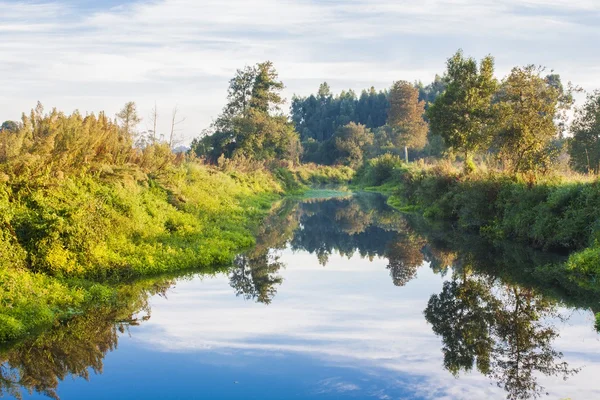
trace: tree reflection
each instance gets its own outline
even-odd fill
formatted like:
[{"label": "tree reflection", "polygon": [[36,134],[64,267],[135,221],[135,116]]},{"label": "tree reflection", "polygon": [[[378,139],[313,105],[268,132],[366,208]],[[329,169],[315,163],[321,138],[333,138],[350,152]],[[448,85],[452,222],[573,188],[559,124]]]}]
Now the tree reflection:
[{"label": "tree reflection", "polygon": [[425,263],[422,249],[426,243],[422,237],[411,231],[406,221],[386,206],[381,196],[363,195],[357,197],[306,201],[293,206],[288,202],[269,216],[256,234],[256,246],[235,259],[234,265],[229,275],[230,283],[237,295],[263,303],[270,304],[277,292],[277,288],[282,282],[279,272],[283,266],[278,253],[289,244],[292,250],[301,250],[315,254],[320,265],[326,266],[332,254],[336,253],[342,256],[350,257],[357,253],[364,258],[384,257],[388,259],[390,272],[394,284],[402,286],[415,277],[417,269]]},{"label": "tree reflection", "polygon": [[328,263],[331,255],[337,252],[341,256],[350,257],[357,253],[362,257],[371,260],[377,257],[387,258],[390,262],[388,266],[394,284],[402,286],[415,277],[417,269],[422,265],[424,260],[421,250],[425,243],[423,239],[410,230],[406,221],[387,207],[381,196],[361,195],[350,198],[304,203],[299,206],[300,227],[295,233],[291,242],[292,249],[307,251],[316,255],[320,264],[324,266]]},{"label": "tree reflection", "polygon": [[102,373],[103,361],[106,353],[115,349],[118,341],[118,326],[114,324],[115,315],[114,310],[97,310],[93,312],[76,318],[64,325],[44,333],[36,339],[23,342],[1,357],[2,365],[0,372],[0,395],[4,391],[16,398],[21,399],[21,388],[43,394],[54,399],[58,399],[56,392],[59,382],[69,376],[89,379],[90,369],[97,374]]},{"label": "tree reflection", "polygon": [[483,374],[497,381],[498,386],[504,388],[509,399],[524,399],[539,397],[545,389],[537,381],[537,373],[549,376],[557,375],[565,378],[579,371],[570,368],[566,362],[561,362],[562,354],[553,349],[552,342],[558,335],[554,326],[544,322],[557,315],[555,303],[532,290],[508,284],[499,286],[480,278],[476,278],[464,273],[462,277],[445,282],[441,293],[431,297],[424,313],[427,321],[432,325],[434,332],[442,337],[445,368],[455,375],[461,371],[470,371],[474,366]]},{"label": "tree reflection", "polygon": [[382,211],[377,208],[368,209],[369,203],[362,202],[354,198],[348,199],[331,199],[326,201],[303,203],[299,205],[298,219],[300,224],[291,241],[292,250],[303,250],[316,255],[321,265],[326,265],[331,255],[337,253],[342,256],[349,257],[357,253],[362,257],[371,259],[385,255],[386,244],[394,240],[397,234],[394,230],[381,227],[379,220]]},{"label": "tree reflection", "polygon": [[277,273],[283,265],[279,260],[279,256],[266,251],[260,254],[242,255],[236,257],[232,271],[230,273],[230,285],[236,290],[236,295],[245,297],[247,300],[254,299],[258,302],[266,304],[270,304],[277,291],[277,286],[281,284],[283,280]]},{"label": "tree reflection", "polygon": [[260,227],[256,234],[256,245],[250,250],[243,254],[237,256],[229,273],[230,285],[235,291],[237,296],[242,296],[248,300],[253,299],[261,303],[270,304],[277,292],[277,288],[283,281],[278,272],[284,265],[280,260],[278,250],[284,249],[298,226],[298,218],[296,214],[296,204],[289,202],[284,202],[280,207],[276,208]]},{"label": "tree reflection", "polygon": [[[537,379],[541,375],[566,377],[577,372],[562,361],[562,355],[551,347],[558,331],[548,321],[557,316],[557,299],[572,306],[598,307],[597,297],[571,290],[562,295],[549,285],[543,286],[540,266],[552,263],[547,256],[523,250],[511,244],[505,248],[444,231],[428,231],[421,221],[393,212],[383,204],[381,197],[359,196],[358,197],[301,203],[285,202],[276,208],[256,232],[256,246],[237,257],[229,271],[229,282],[237,295],[270,305],[283,281],[279,273],[284,266],[279,252],[288,246],[293,250],[303,250],[315,255],[321,265],[326,266],[333,254],[387,259],[387,266],[394,285],[403,286],[416,277],[418,269],[428,262],[434,273],[451,274],[439,294],[431,296],[424,314],[436,334],[442,338],[443,366],[457,377],[461,372],[476,370],[496,381],[505,390],[509,399],[524,399],[538,396],[544,392]],[[133,283],[119,288],[119,306],[96,309],[61,324],[33,339],[26,340],[0,352],[0,394],[19,398],[22,388],[57,398],[56,389],[59,382],[69,376],[89,378],[89,373],[102,373],[104,355],[117,347],[119,334],[150,317],[149,296],[156,294],[164,296],[173,282],[166,278]],[[547,280],[557,281],[556,275],[549,274]]]},{"label": "tree reflection", "polygon": [[389,269],[394,285],[399,286],[404,286],[410,281],[416,277],[417,271],[423,264],[424,257],[422,252],[425,242],[423,238],[415,234],[410,233],[406,233],[401,235],[393,242],[389,244],[385,254],[389,261],[387,268]]},{"label": "tree reflection", "polygon": [[173,281],[165,279],[150,281],[144,281],[122,287],[118,295],[118,307],[105,307],[95,309],[56,326],[34,338],[25,340],[6,350],[0,350],[0,397],[7,395],[21,400],[23,389],[30,393],[37,392],[53,399],[60,399],[56,392],[59,382],[70,376],[89,379],[91,372],[98,374],[103,372],[103,361],[106,354],[117,348],[119,332],[123,332],[129,327],[149,318],[149,310],[148,299],[155,294],[165,295],[167,290],[173,285]]}]

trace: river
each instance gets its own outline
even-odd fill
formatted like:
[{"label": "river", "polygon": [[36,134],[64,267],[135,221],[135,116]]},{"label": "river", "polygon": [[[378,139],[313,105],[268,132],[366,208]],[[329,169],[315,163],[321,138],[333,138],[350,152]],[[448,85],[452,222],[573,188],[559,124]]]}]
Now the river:
[{"label": "river", "polygon": [[0,391],[5,397],[79,399],[505,399],[551,398],[600,399],[600,336],[594,329],[594,311],[598,311],[598,301],[585,293],[555,289],[537,271],[543,266],[561,262],[563,258],[507,243],[493,245],[443,226],[433,226],[415,216],[403,215],[387,207],[383,197],[371,193],[344,197],[282,202],[257,233],[257,246],[237,258],[233,266],[179,276],[159,277],[122,286],[119,307],[103,308],[77,317],[35,337],[0,350]]}]

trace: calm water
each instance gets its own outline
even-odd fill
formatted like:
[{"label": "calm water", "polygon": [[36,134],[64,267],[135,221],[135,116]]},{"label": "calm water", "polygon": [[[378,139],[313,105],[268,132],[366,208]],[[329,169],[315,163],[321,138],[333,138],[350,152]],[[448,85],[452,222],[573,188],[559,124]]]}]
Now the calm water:
[{"label": "calm water", "polygon": [[214,273],[152,279],[122,288],[120,308],[102,310],[79,317],[38,337],[0,351],[0,388],[8,398],[21,393],[26,400],[51,397],[65,399],[372,399],[502,399],[507,398],[600,399],[600,335],[593,330],[593,310],[598,311],[598,301],[585,293],[566,294],[541,285],[539,277],[529,274],[533,267],[562,260],[513,245],[495,247],[476,239],[433,228],[413,217],[405,217],[387,208],[380,196],[362,195],[348,198],[282,204],[260,230],[256,248],[238,257],[233,267]]}]

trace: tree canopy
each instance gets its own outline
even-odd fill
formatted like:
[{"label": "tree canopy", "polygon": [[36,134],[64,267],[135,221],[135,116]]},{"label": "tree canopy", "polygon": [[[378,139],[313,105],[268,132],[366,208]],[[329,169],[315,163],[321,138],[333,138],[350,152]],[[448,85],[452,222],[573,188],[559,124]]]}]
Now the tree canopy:
[{"label": "tree canopy", "polygon": [[546,77],[542,76],[543,69],[530,64],[529,66],[513,68],[509,76],[503,80],[497,95],[495,109],[497,113],[497,119],[494,125],[494,143],[498,150],[499,156],[508,170],[514,173],[544,169],[548,168],[552,157],[552,152],[549,148],[550,142],[558,136],[558,128],[554,121],[558,111],[562,88],[560,81],[556,76]]},{"label": "tree canopy", "polygon": [[344,164],[356,167],[363,163],[365,152],[365,147],[371,145],[373,142],[373,133],[364,125],[351,122],[345,126],[338,128],[335,135],[335,147],[340,154],[340,158]]},{"label": "tree canopy", "polygon": [[280,108],[284,101],[281,95],[284,85],[279,79],[272,62],[268,61],[239,70],[230,81],[228,92],[228,102],[222,113],[213,124],[203,135],[192,142],[192,151],[197,155],[203,157],[212,162],[216,162],[221,156],[228,158],[239,156],[257,160],[280,159],[295,162],[299,160],[301,149],[298,136],[293,125],[286,116],[282,114]]},{"label": "tree canopy", "polygon": [[393,145],[397,147],[405,147],[405,160],[408,162],[408,153],[407,148],[423,149],[427,142],[428,124],[424,121],[423,117],[425,110],[425,101],[419,101],[419,89],[412,84],[406,81],[399,81],[394,83],[390,91],[389,96],[390,107],[388,113],[388,125],[392,126],[390,138]]},{"label": "tree canopy", "polygon": [[363,90],[359,98],[353,90],[343,91],[335,97],[331,92],[329,85],[325,82],[321,84],[316,95],[305,97],[294,96],[291,107],[292,119],[303,142],[311,140],[323,142],[332,138],[338,128],[352,122],[364,125],[370,129],[376,128],[385,125],[387,118],[387,112],[389,105],[386,91],[377,91],[372,87],[368,90]]},{"label": "tree canopy", "polygon": [[448,84],[445,92],[438,96],[427,112],[431,128],[433,132],[442,136],[447,144],[464,155],[466,161],[480,148],[485,145],[489,137],[486,129],[492,121],[491,104],[492,98],[497,88],[497,82],[494,76],[494,59],[490,56],[486,57],[478,64],[474,58],[465,58],[460,49],[454,56],[448,59],[446,75]]}]

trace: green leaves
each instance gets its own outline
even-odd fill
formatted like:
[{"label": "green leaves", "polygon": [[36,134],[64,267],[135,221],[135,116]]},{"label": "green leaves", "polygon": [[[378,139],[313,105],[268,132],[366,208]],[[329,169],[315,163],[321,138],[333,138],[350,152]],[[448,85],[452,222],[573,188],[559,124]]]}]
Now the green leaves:
[{"label": "green leaves", "polygon": [[557,114],[561,92],[556,86],[555,78],[552,85],[546,78],[542,76],[543,68],[530,65],[522,68],[514,68],[509,76],[503,81],[497,96],[494,108],[496,116],[496,123],[493,130],[494,138],[494,144],[505,167],[512,173],[532,172],[548,170],[552,162],[553,153],[550,148],[551,141],[557,137],[558,128],[554,121]]},{"label": "green leaves", "polygon": [[492,97],[497,87],[497,82],[494,76],[494,61],[491,56],[485,57],[478,66],[477,62],[472,58],[465,58],[460,50],[448,60],[446,77],[448,84],[445,92],[438,97],[428,110],[426,115],[430,121],[431,131],[442,136],[448,145],[465,155],[465,161],[474,152],[483,147],[489,141],[486,129],[492,121],[491,106]]},{"label": "green leaves", "polygon": [[240,157],[255,160],[288,160],[293,163],[298,162],[301,151],[299,137],[289,119],[280,113],[280,107],[284,101],[280,94],[284,86],[280,80],[272,62],[268,61],[237,71],[236,75],[230,82],[228,93],[228,103],[219,117],[210,129],[192,143],[192,150],[197,156],[205,157],[212,163],[218,162],[219,157],[230,158]]},{"label": "green leaves", "polygon": [[349,123],[349,124],[337,130],[335,136],[335,146],[337,150],[341,155],[341,161],[346,165],[353,167],[359,166],[363,161],[365,148],[373,143],[373,135],[370,130],[361,124]]},{"label": "green leaves", "polygon": [[581,108],[577,109],[575,119],[572,124],[570,130],[572,135],[569,152],[571,157],[571,165],[577,170],[581,172],[592,172],[596,174],[600,173],[600,89],[588,94],[586,103]]},{"label": "green leaves", "polygon": [[154,178],[137,181],[134,177],[142,172],[135,168],[122,176],[107,180],[87,174],[77,178],[67,178],[52,186],[33,190],[9,190],[5,184],[0,184],[0,210],[5,210],[0,221],[0,327],[0,341],[11,339],[48,325],[61,318],[69,318],[91,305],[112,304],[115,300],[115,290],[106,284],[144,276],[200,267],[209,267],[231,262],[237,252],[253,243],[252,229],[267,211],[272,201],[282,189],[277,181],[266,171],[226,173],[200,164],[192,163],[170,167]]}]

